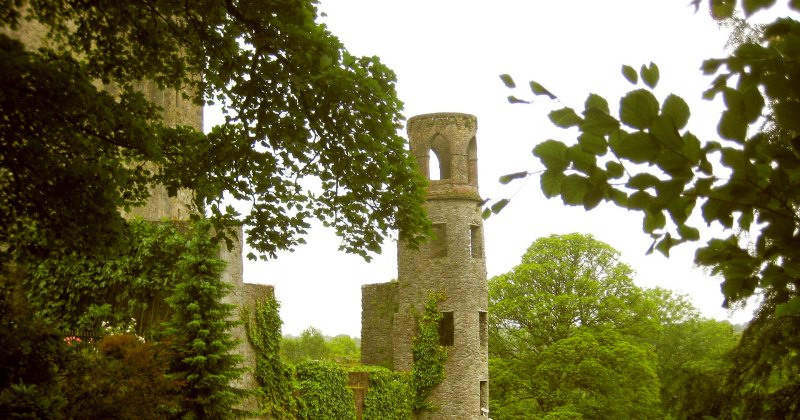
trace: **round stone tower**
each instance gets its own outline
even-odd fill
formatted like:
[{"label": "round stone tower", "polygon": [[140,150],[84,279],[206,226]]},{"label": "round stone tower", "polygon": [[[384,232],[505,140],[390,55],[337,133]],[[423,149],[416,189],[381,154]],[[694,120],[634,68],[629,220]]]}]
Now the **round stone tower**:
[{"label": "round stone tower", "polygon": [[[416,331],[416,316],[420,315],[431,292],[443,292],[447,299],[439,305],[443,318],[439,327],[440,343],[447,348],[446,378],[432,393],[430,401],[439,409],[421,414],[419,418],[432,419],[485,419],[488,408],[488,334],[487,319],[488,297],[480,196],[478,192],[476,135],[477,119],[472,115],[457,113],[436,113],[412,117],[408,121],[408,134],[412,152],[422,173],[430,180],[426,205],[428,215],[433,225],[434,239],[415,250],[398,245],[398,310],[394,326],[395,341],[394,354],[395,369],[410,370],[412,364],[411,341]],[[438,173],[431,174],[432,168],[436,173],[434,158],[438,160]]]}]

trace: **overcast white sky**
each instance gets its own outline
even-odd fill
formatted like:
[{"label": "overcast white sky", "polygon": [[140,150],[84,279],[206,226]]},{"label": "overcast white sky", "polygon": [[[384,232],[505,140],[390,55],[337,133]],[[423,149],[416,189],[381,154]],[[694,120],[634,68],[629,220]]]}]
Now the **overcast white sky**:
[{"label": "overcast white sky", "polygon": [[[727,319],[727,311],[720,307],[719,281],[691,268],[694,249],[689,245],[674,250],[670,260],[658,255],[644,256],[651,240],[641,230],[641,215],[604,205],[590,212],[563,206],[560,199],[546,200],[539,189],[538,178],[504,187],[496,180],[505,173],[542,169],[530,152],[534,145],[549,138],[572,140],[567,133],[552,127],[546,114],[556,106],[542,99],[531,105],[510,105],[505,98],[511,93],[500,81],[497,75],[509,72],[523,88],[530,79],[542,83],[566,105],[581,108],[588,92],[604,95],[613,108],[621,95],[633,88],[619,74],[622,63],[636,67],[654,61],[661,69],[661,81],[656,93],[661,99],[672,92],[689,101],[693,114],[688,127],[701,138],[713,138],[720,105],[700,100],[700,93],[711,82],[697,70],[704,58],[721,55],[727,36],[709,17],[706,8],[695,14],[687,0],[516,0],[490,1],[454,0],[322,0],[319,9],[328,15],[321,19],[355,55],[376,55],[397,73],[399,97],[405,102],[405,117],[432,112],[463,112],[477,115],[480,192],[484,198],[502,199],[518,193],[502,213],[485,221],[486,254],[489,277],[510,271],[533,240],[546,235],[575,232],[590,233],[622,252],[622,259],[636,269],[636,283],[645,287],[661,286],[689,295],[705,316]],[[297,334],[311,325],[329,335],[344,334],[360,336],[360,285],[387,281],[396,277],[396,245],[389,242],[372,263],[337,251],[338,241],[334,234],[317,227],[307,239],[308,245],[269,262],[245,262],[245,282],[275,284],[286,334]],[[744,322],[750,314],[738,313],[731,321]]]}]

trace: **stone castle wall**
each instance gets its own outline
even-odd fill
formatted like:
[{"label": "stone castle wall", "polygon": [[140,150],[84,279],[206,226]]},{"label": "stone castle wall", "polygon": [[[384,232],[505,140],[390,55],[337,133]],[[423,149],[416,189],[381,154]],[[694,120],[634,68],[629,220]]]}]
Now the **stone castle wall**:
[{"label": "stone castle wall", "polygon": [[361,363],[368,365],[382,366],[394,370],[393,349],[394,344],[393,333],[393,326],[394,318],[397,308],[399,284],[396,280],[392,282],[364,285],[361,290],[362,294]]}]

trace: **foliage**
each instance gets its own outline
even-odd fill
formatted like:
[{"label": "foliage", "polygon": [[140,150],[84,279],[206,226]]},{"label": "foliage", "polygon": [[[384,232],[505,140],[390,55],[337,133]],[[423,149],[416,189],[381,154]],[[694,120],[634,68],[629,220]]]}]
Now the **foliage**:
[{"label": "foliage", "polygon": [[293,397],[296,389],[292,367],[285,364],[280,356],[281,350],[281,328],[282,322],[279,316],[279,304],[273,294],[263,300],[256,302],[251,312],[253,317],[243,310],[242,313],[249,341],[256,351],[256,359],[255,376],[259,383],[262,396],[261,404],[265,415],[274,418],[296,418],[298,414],[297,400]]},{"label": "foliage", "polygon": [[351,337],[347,335],[341,334],[326,340],[326,346],[328,350],[328,357],[332,360],[340,364],[348,366],[354,366],[360,363],[361,358],[360,349],[360,339]]},{"label": "foliage", "polygon": [[410,384],[410,378],[408,372],[395,371],[376,366],[361,366],[354,370],[361,372],[368,372],[369,376],[368,383],[368,390],[365,397],[362,416],[364,420],[405,420],[411,418],[413,413],[412,404],[414,398]]},{"label": "foliage", "polygon": [[659,413],[659,396],[658,359],[655,350],[663,326],[696,317],[694,310],[681,299],[659,289],[644,291],[633,284],[631,268],[620,261],[617,250],[587,235],[573,233],[539,238],[529,247],[519,264],[511,272],[489,279],[489,308],[491,315],[489,329],[490,375],[492,379],[491,408],[497,418],[528,418],[532,416],[583,416],[587,418],[648,418]]},{"label": "foliage", "polygon": [[753,320],[744,331],[739,344],[732,353],[730,359],[730,368],[727,372],[726,383],[723,391],[727,398],[720,417],[728,419],[749,418],[771,418],[794,419],[800,418],[800,404],[796,397],[800,391],[800,365],[798,361],[800,345],[800,336],[796,334],[800,320],[797,314],[781,316],[777,314],[776,303],[783,299],[766,299]]},{"label": "foliage", "polygon": [[98,335],[102,334],[104,325],[114,327],[128,323],[132,318],[138,321],[136,326],[139,334],[150,336],[155,332],[167,311],[163,301],[171,290],[177,278],[176,266],[181,256],[187,253],[187,226],[179,223],[158,223],[135,219],[123,227],[123,244],[106,255],[82,254],[73,251],[53,252],[49,257],[28,265],[28,275],[23,280],[29,302],[36,310],[36,316],[48,321],[65,331],[86,331]]},{"label": "foliage", "polygon": [[562,339],[543,349],[535,367],[535,376],[538,387],[535,391],[540,412],[547,413],[566,408],[588,419],[621,418],[660,418],[659,383],[656,368],[657,364],[656,355],[647,344],[621,334],[613,328],[589,328],[579,327],[570,337]]},{"label": "foliage", "polygon": [[[620,99],[618,111],[612,114],[607,99],[589,94],[580,114],[568,106],[549,113],[555,126],[578,130],[577,140],[569,144],[549,139],[535,146],[534,153],[546,168],[541,175],[541,189],[547,197],[560,196],[566,205],[581,205],[589,211],[603,201],[643,214],[643,231],[653,237],[653,248],[667,255],[674,245],[700,239],[700,231],[693,225],[697,219],[722,226],[730,236],[710,239],[696,251],[695,263],[722,277],[722,292],[727,306],[738,304],[759,291],[763,293],[762,307],[736,353],[744,356],[732,359],[734,372],[740,379],[729,378],[729,385],[738,387],[736,395],[754,394],[772,401],[760,407],[795,418],[800,408],[786,401],[783,392],[791,392],[793,382],[774,384],[784,378],[781,367],[793,364],[800,348],[792,337],[800,336],[797,319],[800,309],[800,200],[800,135],[800,84],[797,79],[800,72],[800,23],[790,17],[779,17],[763,26],[763,33],[755,39],[751,34],[736,33],[738,45],[728,57],[707,59],[702,65],[703,73],[716,76],[703,97],[710,100],[721,98],[725,107],[716,125],[719,139],[700,139],[686,128],[692,113],[687,103],[677,95],[655,96],[660,73],[654,64],[642,66],[638,74],[631,66],[623,66],[623,76],[636,86],[640,76],[645,86],[628,92]],[[774,0],[713,1],[708,2],[712,16],[720,20],[731,19],[739,5],[746,18],[775,4]],[[532,93],[557,98],[539,83],[531,82]],[[800,3],[788,1],[789,8],[798,12]],[[698,9],[702,0],[692,1]],[[514,82],[507,74],[502,80]]]},{"label": "foliage", "polygon": [[20,286],[20,272],[7,266],[0,266],[0,358],[3,362],[0,366],[0,417],[5,418],[19,417],[52,419],[63,418],[63,410],[68,404],[62,388],[58,383],[58,366],[69,365],[70,353],[65,342],[55,329],[33,316]]},{"label": "foliage", "polygon": [[282,356],[288,361],[295,364],[303,361],[320,360],[328,359],[329,350],[326,344],[325,338],[320,330],[314,327],[310,327],[302,331],[299,338],[284,337],[281,344]]},{"label": "foliage", "polygon": [[662,409],[670,418],[681,419],[701,418],[705,416],[718,418],[727,398],[723,391],[723,386],[729,366],[728,355],[739,342],[739,335],[729,323],[705,319],[695,319],[665,326],[661,338],[656,347],[658,358],[658,374],[661,384],[661,393]]},{"label": "foliage", "polygon": [[309,361],[298,364],[295,369],[296,378],[299,390],[300,408],[298,418],[303,420],[320,419],[340,420],[355,419],[356,414],[352,391],[348,387],[347,373],[344,368],[332,362],[326,361]]},{"label": "foliage", "polygon": [[[209,211],[218,235],[226,233],[225,225],[245,223],[249,243],[262,257],[302,243],[310,217],[321,219],[343,238],[342,249],[368,257],[367,252],[376,251],[390,230],[399,228],[401,237],[416,245],[429,226],[422,211],[423,183],[397,129],[402,120],[394,86],[396,76],[375,57],[354,57],[317,19],[314,1],[210,1],[104,2],[88,7],[81,1],[39,0],[26,2],[4,2],[0,14],[0,50],[3,79],[0,109],[5,117],[0,124],[0,178],[0,233],[7,245],[0,257],[35,258],[58,248],[101,253],[114,247],[124,222],[119,211],[144,201],[151,186],[162,183],[173,196],[182,188],[191,189],[198,209]],[[156,107],[140,93],[143,79],[194,104],[217,104],[224,110],[225,122],[205,134],[188,127],[166,127]],[[39,49],[28,50],[5,34],[30,27],[28,20],[41,25],[45,41]],[[251,211],[240,217],[222,203],[223,196],[251,202]],[[311,188],[303,179],[316,180]]]},{"label": "foliage", "polygon": [[281,342],[281,354],[288,362],[296,364],[303,361],[318,360],[330,360],[343,365],[352,366],[357,365],[360,360],[360,342],[356,339],[346,335],[340,335],[333,337],[324,336],[320,330],[314,327],[309,327],[301,332],[300,337],[284,336]]},{"label": "foliage", "polygon": [[439,323],[442,318],[442,314],[438,308],[438,304],[447,298],[441,293],[431,292],[427,301],[421,318],[418,323],[417,335],[412,339],[412,347],[413,361],[411,373],[411,384],[413,395],[412,407],[415,412],[422,410],[433,410],[437,408],[426,400],[434,388],[445,379],[445,365],[447,354],[445,347],[439,344]]},{"label": "foliage", "polygon": [[65,383],[65,394],[69,401],[65,414],[66,418],[81,419],[101,418],[132,419],[146,418],[153,419],[161,419],[172,418],[179,403],[180,391],[176,383],[168,378],[166,374],[172,355],[168,353],[164,345],[147,343],[132,334],[120,334],[104,337],[97,346],[84,346],[80,350],[80,358],[71,369],[70,374],[62,379]]},{"label": "foliage", "polygon": [[230,354],[236,343],[229,333],[235,322],[231,320],[233,305],[220,302],[231,286],[220,279],[225,263],[216,258],[218,248],[210,235],[210,223],[198,223],[193,226],[194,231],[187,245],[188,254],[182,256],[177,266],[178,278],[173,293],[167,300],[173,313],[166,324],[164,333],[171,341],[170,350],[176,354],[169,372],[173,378],[185,384],[178,415],[190,418],[227,418],[238,411],[233,408],[244,397],[244,391],[233,387],[230,383],[241,375],[244,369],[236,366],[242,357]]}]

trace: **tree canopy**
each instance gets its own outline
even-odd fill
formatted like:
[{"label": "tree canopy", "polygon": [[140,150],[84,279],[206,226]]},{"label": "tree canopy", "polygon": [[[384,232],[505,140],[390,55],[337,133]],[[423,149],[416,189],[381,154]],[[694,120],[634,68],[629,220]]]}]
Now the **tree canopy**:
[{"label": "tree canopy", "polygon": [[[402,104],[395,95],[395,75],[375,57],[355,57],[317,20],[316,2],[139,0],[127,2],[103,1],[91,5],[77,0],[4,1],[0,7],[0,70],[5,75],[0,85],[0,144],[0,232],[8,245],[3,254],[37,255],[59,248],[100,250],[116,241],[122,220],[119,211],[144,202],[152,185],[164,184],[171,195],[188,188],[199,211],[210,215],[218,228],[242,223],[248,227],[248,242],[263,257],[301,243],[310,218],[320,218],[343,238],[342,249],[368,257],[395,228],[413,245],[428,226],[421,209],[423,183],[397,130],[402,123]],[[220,105],[226,120],[206,135],[190,127],[165,125],[154,105],[147,102],[138,87],[146,79],[199,105]],[[17,41],[18,30],[37,26],[46,38],[38,49]],[[226,198],[249,201],[250,210],[242,216],[224,202]],[[41,233],[32,240],[30,231]]]},{"label": "tree canopy", "polygon": [[491,410],[501,418],[524,418],[563,415],[580,415],[584,418],[653,418],[661,412],[660,406],[657,346],[663,326],[680,323],[697,316],[695,310],[684,301],[662,290],[642,290],[633,283],[631,268],[620,261],[616,250],[588,235],[574,233],[539,238],[528,248],[520,263],[511,272],[489,279],[490,338]]},{"label": "tree canopy", "polygon": [[[778,17],[755,32],[735,34],[733,53],[726,57],[713,57],[702,62],[702,73],[714,77],[702,98],[722,101],[725,107],[717,123],[718,138],[699,138],[689,130],[691,110],[685,99],[658,91],[659,69],[653,62],[638,69],[623,64],[622,76],[636,87],[622,96],[612,113],[611,101],[591,93],[581,108],[565,106],[548,114],[554,125],[577,132],[573,141],[546,140],[536,145],[533,152],[544,166],[540,179],[542,192],[548,197],[560,197],[566,205],[583,206],[588,211],[604,201],[641,214],[643,231],[654,239],[650,251],[657,250],[668,256],[672,246],[702,239],[696,221],[720,225],[729,236],[709,239],[696,250],[695,263],[722,277],[721,289],[726,307],[739,304],[758,292],[764,299],[738,348],[728,383],[743,397],[727,412],[734,417],[743,410],[750,417],[797,415],[798,407],[784,398],[797,389],[797,375],[787,375],[782,366],[795,364],[800,323],[800,186],[800,66],[800,23],[791,17]],[[776,4],[775,0],[712,1],[707,2],[712,17],[724,22],[742,12],[745,19]],[[558,98],[541,83],[530,81],[532,95]],[[508,182],[531,175],[526,171],[505,175],[500,181]],[[800,2],[787,1],[790,10],[800,11]],[[515,87],[512,76],[501,76],[508,87]],[[699,9],[703,2],[695,0],[691,3]]]}]

